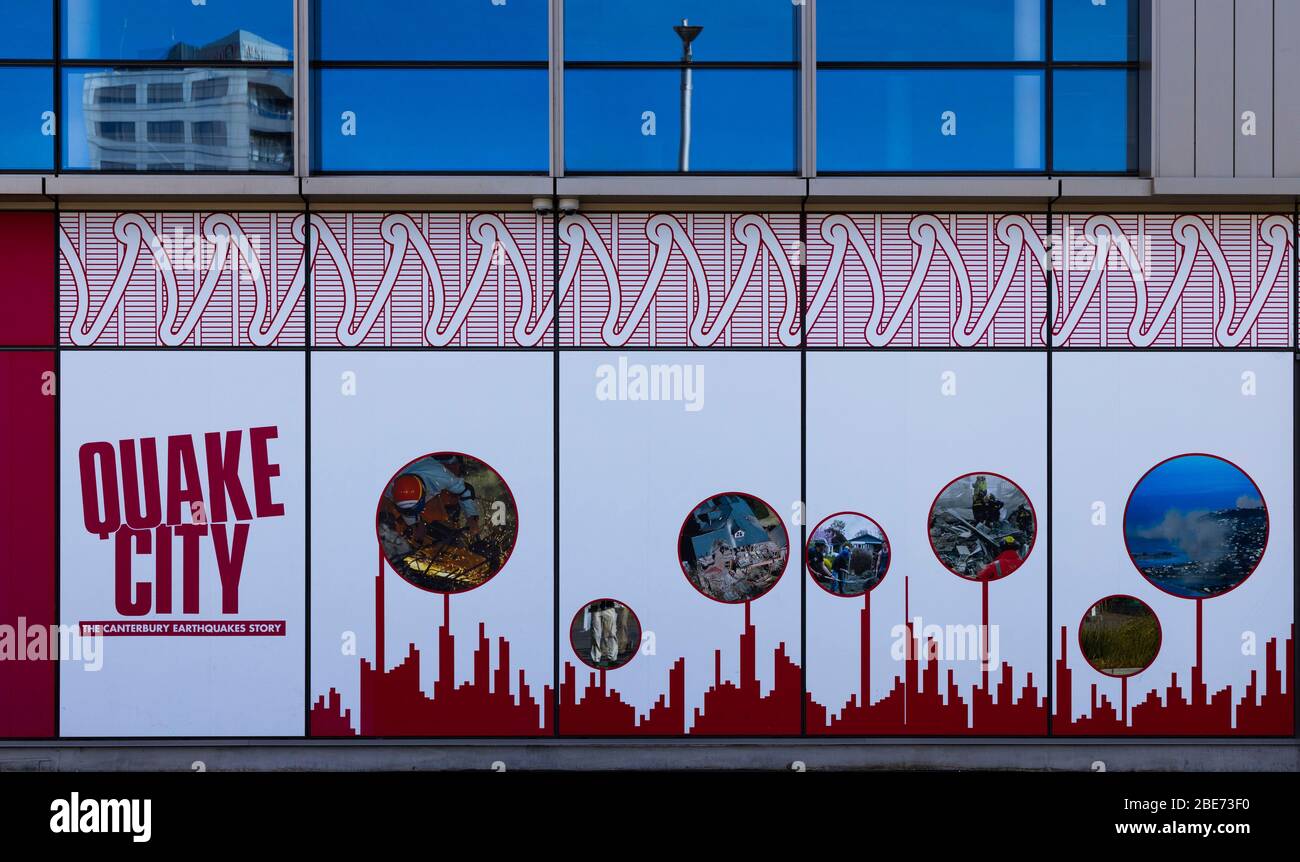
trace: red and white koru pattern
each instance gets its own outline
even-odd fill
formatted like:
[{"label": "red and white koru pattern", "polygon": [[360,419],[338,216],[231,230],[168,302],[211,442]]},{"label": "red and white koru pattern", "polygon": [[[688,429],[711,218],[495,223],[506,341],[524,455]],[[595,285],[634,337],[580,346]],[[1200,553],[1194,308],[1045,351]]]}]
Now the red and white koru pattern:
[{"label": "red and white koru pattern", "polygon": [[293,213],[83,213],[63,213],[60,223],[60,308],[62,344],[77,346],[302,346],[306,338],[302,243],[299,238],[301,215]]},{"label": "red and white koru pattern", "polygon": [[[548,220],[530,214],[336,213],[311,215],[312,342],[319,346],[551,346],[553,333],[563,346],[798,346],[799,217],[795,214],[582,214],[561,219],[557,250]],[[1058,215],[1050,262],[1044,215],[833,214],[807,218],[806,343],[815,346],[1042,346],[1051,314],[1054,343],[1061,346],[1289,346],[1292,318],[1292,222],[1277,215]],[[305,343],[305,215],[292,213],[187,214],[75,213],[62,215],[61,310],[65,345],[295,346]]]}]

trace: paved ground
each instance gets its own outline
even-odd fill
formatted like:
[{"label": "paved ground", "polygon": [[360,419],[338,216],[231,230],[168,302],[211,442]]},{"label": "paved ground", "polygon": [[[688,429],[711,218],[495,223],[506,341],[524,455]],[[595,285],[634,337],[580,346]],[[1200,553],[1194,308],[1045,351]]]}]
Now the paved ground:
[{"label": "paved ground", "polygon": [[924,742],[815,740],[602,740],[549,740],[424,742],[410,741],[177,741],[135,743],[87,742],[54,746],[47,743],[0,742],[0,770],[82,771],[313,770],[615,770],[619,769],[764,770],[969,770],[980,769],[1066,771],[1300,771],[1300,745],[1295,741],[1230,741],[1136,740],[1091,742],[932,740]]}]

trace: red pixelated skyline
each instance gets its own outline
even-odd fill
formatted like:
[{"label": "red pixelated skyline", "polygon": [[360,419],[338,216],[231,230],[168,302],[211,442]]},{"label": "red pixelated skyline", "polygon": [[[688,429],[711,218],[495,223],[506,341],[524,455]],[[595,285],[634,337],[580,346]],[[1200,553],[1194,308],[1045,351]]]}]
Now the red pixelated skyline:
[{"label": "red pixelated skyline", "polygon": [[1202,654],[1203,599],[1196,599],[1196,654],[1190,673],[1190,692],[1183,691],[1176,672],[1171,674],[1168,687],[1151,689],[1139,703],[1128,709],[1128,678],[1121,679],[1121,702],[1118,709],[1108,696],[1099,693],[1097,683],[1090,685],[1091,699],[1087,712],[1076,716],[1073,701],[1073,671],[1068,664],[1067,628],[1061,627],[1060,652],[1055,662],[1057,689],[1053,727],[1053,735],[1225,736],[1229,735],[1290,736],[1294,734],[1294,691],[1284,680],[1295,680],[1293,639],[1294,625],[1284,643],[1284,671],[1278,667],[1278,637],[1266,642],[1263,687],[1261,691],[1258,670],[1253,670],[1240,698],[1234,698],[1231,684],[1211,693],[1203,677]]},{"label": "red pixelated skyline", "polygon": [[660,696],[646,715],[638,720],[637,709],[624,701],[618,691],[608,685],[605,671],[590,671],[579,701],[575,667],[566,661],[560,691],[560,727],[562,735],[592,736],[609,735],[797,735],[801,731],[799,702],[802,683],[800,666],[790,659],[782,642],[773,652],[773,687],[764,695],[756,673],[756,629],[751,620],[749,601],[744,604],[744,625],[739,644],[740,670],[739,683],[721,678],[722,650],[714,652],[714,682],[704,694],[702,706],[695,708],[688,729],[685,704],[685,658],[679,658],[669,670],[668,694]]},{"label": "red pixelated skyline", "polygon": [[[860,611],[859,642],[861,675],[858,690],[833,717],[827,707],[808,696],[807,721],[809,735],[1003,735],[1044,736],[1047,731],[1047,709],[1030,672],[1018,694],[1014,689],[1015,669],[1005,661],[998,667],[998,678],[992,689],[987,662],[983,668],[981,684],[970,689],[969,698],[964,698],[955,680],[955,672],[950,666],[940,681],[942,660],[938,659],[938,645],[931,638],[923,644],[915,632],[910,615],[909,582],[904,577],[904,622],[909,636],[903,677],[895,677],[887,695],[870,702],[871,628],[870,591],[864,597],[864,608]],[[984,631],[989,631],[989,582],[982,585]]]},{"label": "red pixelated skyline", "polygon": [[[387,670],[384,660],[383,563],[376,579],[376,660],[360,660],[360,703],[355,716],[334,688],[317,698],[310,712],[312,736],[552,736],[552,687],[543,685],[540,698],[534,697],[521,669],[512,694],[509,641],[498,638],[499,666],[490,667],[490,643],[480,622],[472,680],[456,686],[455,639],[450,630],[450,596],[445,596],[443,620],[438,629],[438,675],[430,694],[420,689],[420,651],[412,642],[402,662]],[[871,692],[871,593],[866,594],[859,618],[860,686],[836,715],[807,694],[807,734],[859,736],[923,735],[1046,736],[1048,710],[1030,672],[1017,690],[1015,667],[1004,661],[992,675],[985,666],[980,684],[963,689],[938,655],[938,643],[918,637],[910,617],[909,585],[905,577],[904,617],[909,647],[903,670],[883,697],[864,703],[863,692]],[[589,671],[580,691],[576,666],[566,661],[559,691],[560,729],[562,736],[727,736],[798,735],[801,670],[780,643],[772,653],[774,685],[764,694],[757,675],[757,634],[747,602],[739,646],[739,681],[722,679],[722,650],[714,651],[714,678],[699,707],[686,714],[686,658],[678,658],[669,669],[667,689],[643,716],[611,684],[606,671]],[[1121,703],[1117,706],[1093,684],[1088,711],[1074,717],[1073,672],[1067,663],[1067,627],[1061,627],[1061,653],[1055,662],[1057,693],[1053,716],[1053,735],[1292,736],[1295,697],[1284,681],[1294,678],[1293,626],[1285,642],[1275,638],[1266,642],[1264,673],[1254,669],[1239,696],[1229,685],[1211,693],[1203,679],[1201,601],[1197,602],[1197,651],[1186,692],[1174,672],[1167,687],[1148,691],[1142,701],[1128,708],[1128,680],[1121,681]],[[988,584],[983,584],[983,619],[988,626]]]},{"label": "red pixelated skyline", "polygon": [[[359,736],[543,736],[552,734],[552,688],[543,685],[540,701],[533,696],[522,669],[517,672],[517,695],[511,692],[510,644],[504,637],[498,639],[499,662],[495,670],[490,667],[490,645],[483,622],[479,624],[478,643],[473,655],[473,681],[456,685],[455,638],[450,629],[450,595],[444,595],[443,621],[438,630],[438,672],[431,695],[420,687],[421,653],[412,641],[406,655],[392,670],[385,664],[384,561],[381,551],[375,586],[376,616],[375,660],[360,660]],[[343,711],[340,694],[333,688],[317,699],[310,710],[311,736],[358,736],[351,710]]]}]

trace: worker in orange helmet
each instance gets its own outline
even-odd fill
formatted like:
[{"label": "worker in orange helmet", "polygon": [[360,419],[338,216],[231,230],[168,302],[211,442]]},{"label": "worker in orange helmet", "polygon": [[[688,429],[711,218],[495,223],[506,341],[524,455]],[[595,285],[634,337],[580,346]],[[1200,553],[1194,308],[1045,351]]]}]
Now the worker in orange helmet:
[{"label": "worker in orange helmet", "polygon": [[472,534],[478,531],[479,511],[473,486],[464,481],[464,459],[461,455],[450,454],[421,458],[407,467],[392,482],[384,497],[384,505],[394,517],[394,526],[405,538],[419,540],[428,535],[427,525],[435,523],[447,524],[458,511],[464,515],[466,529]]}]

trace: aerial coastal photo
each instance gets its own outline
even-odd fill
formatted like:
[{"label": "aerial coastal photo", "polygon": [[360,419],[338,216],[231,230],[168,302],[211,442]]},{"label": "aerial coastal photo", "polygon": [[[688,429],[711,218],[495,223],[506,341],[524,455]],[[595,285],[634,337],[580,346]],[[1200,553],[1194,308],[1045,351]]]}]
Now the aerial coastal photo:
[{"label": "aerial coastal photo", "polygon": [[1139,571],[1156,587],[1182,598],[1203,598],[1221,595],[1243,583],[1257,567],[1266,549],[1269,527],[1268,512],[1259,489],[1250,477],[1233,463],[1214,455],[1188,454],[1166,460],[1149,471],[1136,486],[1125,510],[1124,533],[1129,553]]}]

